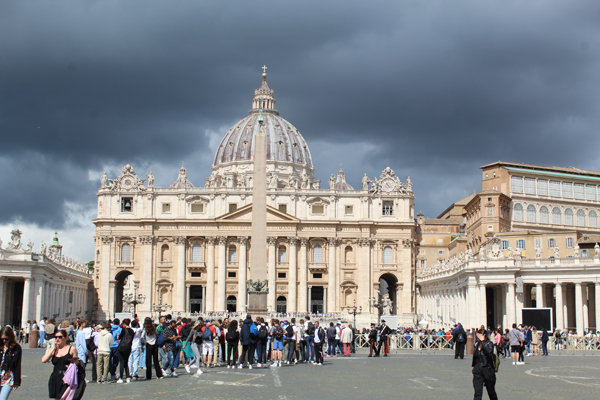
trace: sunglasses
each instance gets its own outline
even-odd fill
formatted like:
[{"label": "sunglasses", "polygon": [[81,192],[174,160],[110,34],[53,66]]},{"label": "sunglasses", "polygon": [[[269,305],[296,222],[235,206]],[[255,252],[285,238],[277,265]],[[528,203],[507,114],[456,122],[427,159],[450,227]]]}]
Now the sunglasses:
[{"label": "sunglasses", "polygon": [[64,336],[55,336],[55,339],[60,339],[64,338]]}]

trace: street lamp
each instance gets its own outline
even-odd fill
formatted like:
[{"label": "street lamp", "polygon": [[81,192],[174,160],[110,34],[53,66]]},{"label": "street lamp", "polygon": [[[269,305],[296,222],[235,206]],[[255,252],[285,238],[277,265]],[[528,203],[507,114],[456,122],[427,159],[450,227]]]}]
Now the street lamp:
[{"label": "street lamp", "polygon": [[157,312],[158,314],[159,320],[161,316],[161,313],[166,311],[167,309],[171,307],[171,306],[166,304],[162,304],[162,297],[160,297],[159,300],[159,304],[153,304],[152,307],[153,312]]},{"label": "street lamp", "polygon": [[381,314],[382,311],[384,306],[383,305],[383,301],[377,298],[373,297],[368,299],[370,306],[378,309],[378,314]]},{"label": "street lamp", "polygon": [[362,306],[359,307],[357,312],[356,301],[357,300],[354,300],[354,304],[352,308],[349,306],[347,306],[347,311],[349,315],[353,315],[354,319],[354,324],[353,326],[355,330],[356,328],[356,315],[362,313]]},{"label": "street lamp", "polygon": [[146,298],[146,296],[142,294],[136,295],[138,287],[138,285],[134,285],[134,293],[132,294],[128,294],[124,295],[123,299],[123,303],[124,302],[130,306],[133,305],[133,312],[135,315],[136,311],[136,306],[139,304],[143,304]]}]

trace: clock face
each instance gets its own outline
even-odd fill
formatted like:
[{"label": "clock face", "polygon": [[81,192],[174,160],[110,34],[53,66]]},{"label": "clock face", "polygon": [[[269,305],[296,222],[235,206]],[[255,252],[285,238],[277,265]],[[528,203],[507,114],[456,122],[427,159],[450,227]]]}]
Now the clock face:
[{"label": "clock face", "polygon": [[394,187],[394,183],[392,180],[388,179],[382,182],[382,190],[386,192],[390,192],[392,191]]},{"label": "clock face", "polygon": [[122,179],[121,183],[122,187],[129,189],[130,188],[133,186],[133,178],[130,176],[126,176]]}]

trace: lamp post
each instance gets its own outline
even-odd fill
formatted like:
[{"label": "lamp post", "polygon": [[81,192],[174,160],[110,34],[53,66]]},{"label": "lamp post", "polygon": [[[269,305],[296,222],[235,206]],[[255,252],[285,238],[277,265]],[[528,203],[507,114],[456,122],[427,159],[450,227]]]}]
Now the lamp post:
[{"label": "lamp post", "polygon": [[153,312],[157,312],[158,314],[159,320],[161,316],[161,313],[166,311],[167,309],[171,307],[171,306],[166,304],[162,304],[162,297],[160,297],[159,300],[159,304],[153,304],[152,306],[152,310]]},{"label": "lamp post", "polygon": [[347,306],[347,311],[349,315],[353,315],[354,324],[353,326],[355,330],[356,328],[356,315],[362,313],[362,306],[360,306],[357,310],[356,304],[356,300],[354,300],[354,304],[353,307]]},{"label": "lamp post", "polygon": [[143,304],[146,298],[146,296],[142,294],[137,295],[136,292],[137,294],[138,285],[134,285],[134,293],[132,294],[128,294],[124,295],[123,299],[123,303],[124,302],[130,306],[133,305],[133,312],[135,315],[136,311],[136,306],[139,304]]}]

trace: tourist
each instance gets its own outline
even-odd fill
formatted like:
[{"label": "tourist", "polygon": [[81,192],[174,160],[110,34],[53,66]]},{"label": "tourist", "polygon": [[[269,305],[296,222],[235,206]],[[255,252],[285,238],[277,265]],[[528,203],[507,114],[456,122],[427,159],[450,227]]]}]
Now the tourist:
[{"label": "tourist", "polygon": [[336,327],[335,327],[333,322],[330,322],[330,326],[326,329],[326,336],[328,345],[327,348],[327,357],[331,357],[336,355],[336,340],[337,332]]},{"label": "tourist", "polygon": [[158,348],[160,360],[160,364],[164,366],[167,361],[167,357],[166,352],[164,348],[164,336],[161,334],[166,326],[166,322],[167,320],[165,316],[161,316],[159,319],[159,323],[156,329],[157,338],[156,341],[156,345]]},{"label": "tourist", "polygon": [[267,365],[267,344],[269,337],[269,330],[262,317],[258,317],[259,322],[257,344],[257,367],[261,368],[262,364]]},{"label": "tourist", "polygon": [[98,383],[108,383],[108,376],[110,365],[111,348],[113,343],[113,336],[111,332],[111,325],[106,322],[98,327],[98,356],[97,367]]},{"label": "tourist", "polygon": [[220,365],[219,364],[220,349],[219,342],[219,338],[221,334],[221,328],[220,324],[218,320],[214,320],[211,324],[213,329],[214,329],[213,344],[213,364],[216,366]]},{"label": "tourist", "polygon": [[21,347],[16,341],[15,335],[11,327],[6,326],[0,330],[0,400],[4,400],[8,399],[11,393],[19,388],[21,384],[21,369],[22,351]]},{"label": "tourist", "polygon": [[131,377],[129,367],[129,358],[131,354],[133,346],[133,342],[135,334],[134,330],[130,326],[131,319],[127,318],[123,320],[121,333],[120,333],[118,338],[119,340],[118,348],[119,366],[120,370],[119,379],[116,383],[123,383],[124,373],[125,371],[125,383],[131,383]]},{"label": "tourist", "polygon": [[341,327],[343,328],[340,337],[341,343],[343,344],[343,348],[344,356],[350,357],[351,353],[351,345],[353,338],[353,331],[352,326],[350,323],[347,327],[343,326]]},{"label": "tourist", "polygon": [[145,363],[146,367],[146,380],[152,380],[152,365],[153,363],[156,373],[157,379],[162,379],[163,376],[159,362],[159,354],[157,342],[158,335],[155,327],[150,317],[146,317],[144,321],[144,325],[141,339],[141,343],[145,343],[146,351],[146,359]]},{"label": "tourist", "polygon": [[84,364],[87,363],[87,352],[88,354],[87,344],[85,338],[85,332],[84,330],[88,324],[85,320],[80,322],[80,328],[77,333],[75,342],[76,350],[77,348],[78,357]]},{"label": "tourist", "polygon": [[[238,324],[237,320],[231,320],[227,327],[227,331],[225,339],[227,343],[226,360],[227,368],[234,368],[237,363],[237,352],[240,336],[238,330]],[[260,357],[259,362],[258,367],[260,367]]]},{"label": "tourist", "polygon": [[532,344],[533,336],[531,327],[527,326],[524,327],[524,332],[525,338],[524,342],[527,352],[526,356],[532,356]]},{"label": "tourist", "polygon": [[67,340],[68,338],[66,330],[61,329],[55,333],[53,332],[55,344],[53,347],[49,345],[47,350],[41,360],[44,363],[51,361],[54,366],[54,368],[49,380],[49,397],[54,399],[59,400],[69,386],[63,382],[63,376],[67,369],[73,357],[77,356],[75,347],[69,346],[67,344]]},{"label": "tourist", "polygon": [[210,320],[205,320],[206,324],[202,329],[202,335],[203,339],[202,348],[202,352],[205,365],[209,368],[213,368],[213,362],[217,360],[213,360],[214,352],[214,340],[216,336],[216,332],[215,327],[213,327]]},{"label": "tourist", "polygon": [[288,364],[293,363],[297,363],[296,345],[297,339],[296,340],[298,329],[295,323],[296,319],[291,317],[291,322],[287,325],[286,330],[287,343],[286,343],[288,350],[288,354],[286,363]]},{"label": "tourist", "polygon": [[525,364],[518,358],[521,351],[523,341],[521,337],[521,332],[517,328],[517,324],[513,322],[512,329],[509,333],[509,339],[511,347],[513,365],[520,365]]},{"label": "tourist", "polygon": [[495,367],[493,355],[494,344],[489,341],[486,329],[479,329],[476,333],[478,343],[474,350],[472,365],[474,396],[474,400],[482,399],[483,389],[484,384],[485,384],[489,398],[493,400],[498,398],[495,391],[496,376],[495,373]]},{"label": "tourist", "polygon": [[315,321],[314,326],[314,342],[315,362],[312,363],[318,365],[323,365],[324,361],[323,360],[323,353],[322,349],[323,343],[325,339],[325,330],[320,327],[319,321]]},{"label": "tourist", "polygon": [[168,325],[163,329],[162,334],[164,341],[163,348],[165,352],[166,361],[162,365],[162,374],[165,376],[169,376],[168,368],[170,367],[171,371],[170,376],[177,377],[177,373],[176,373],[173,359],[174,355],[173,351],[176,349],[176,341],[180,338],[177,336],[176,327],[177,321],[173,320],[170,320]]},{"label": "tourist", "polygon": [[55,337],[56,326],[55,324],[56,322],[54,318],[51,318],[46,325],[45,334],[45,339],[47,343],[47,347],[52,348],[54,348],[55,344],[55,340],[54,335]]},{"label": "tourist", "polygon": [[465,347],[467,340],[467,336],[461,323],[458,323],[458,325],[455,329],[453,333],[453,340],[455,344],[455,359],[464,359],[464,353]]},{"label": "tourist", "polygon": [[142,345],[141,342],[141,337],[143,330],[140,325],[138,320],[134,319],[131,323],[131,328],[134,333],[132,345],[131,353],[128,360],[128,368],[131,375],[134,379],[139,379],[138,372],[140,361],[140,357]]},{"label": "tourist", "polygon": [[45,332],[46,334],[45,330],[47,319],[47,317],[45,317],[40,321],[39,325],[40,337],[38,344],[38,347],[43,347],[45,343],[46,339]]},{"label": "tourist", "polygon": [[534,326],[530,328],[531,334],[531,347],[532,351],[531,352],[533,356],[539,356],[538,348],[539,344],[539,338],[537,328]]},{"label": "tourist", "polygon": [[504,340],[504,352],[505,358],[511,358],[511,353],[510,336],[510,332],[508,328],[506,328],[504,334],[503,338]]},{"label": "tourist", "polygon": [[281,367],[282,356],[283,348],[283,341],[284,331],[280,324],[278,319],[273,320],[274,327],[272,331],[273,343],[272,352],[273,364],[271,364],[271,367]]},{"label": "tourist", "polygon": [[122,330],[120,326],[120,320],[116,318],[113,322],[110,328],[111,333],[113,337],[113,342],[111,346],[110,359],[110,368],[109,370],[111,375],[111,379],[117,381],[116,375],[116,371],[119,363],[119,353],[118,349],[119,343],[119,336]]},{"label": "tourist", "polygon": [[309,361],[314,363],[315,352],[314,347],[315,330],[315,326],[310,320],[310,316],[306,316],[306,321],[304,327],[306,346],[306,357],[305,362],[309,362]]},{"label": "tourist", "polygon": [[187,373],[191,373],[190,364],[194,357],[194,353],[191,347],[191,342],[187,340],[192,332],[192,327],[190,319],[184,318],[182,321],[182,325],[179,331],[179,336],[181,337],[181,341],[185,341],[182,344],[182,352],[184,363],[184,367]]},{"label": "tourist", "polygon": [[242,326],[240,330],[240,342],[242,346],[242,352],[239,360],[239,364],[238,369],[242,369],[247,357],[248,363],[248,368],[252,370],[253,356],[251,349],[252,342],[250,337],[251,333],[251,329],[252,321],[251,316],[248,314],[243,322]]},{"label": "tourist", "polygon": [[305,320],[301,319],[299,325],[297,325],[296,340],[296,345],[297,357],[296,362],[301,361],[299,362],[304,362],[306,359],[306,346],[304,328],[304,321]]},{"label": "tourist", "polygon": [[29,339],[32,326],[31,320],[27,320],[23,328],[24,328],[25,338],[25,342],[26,344],[29,343]]},{"label": "tourist", "polygon": [[548,332],[545,327],[544,327],[542,331],[542,335],[541,339],[542,345],[542,349],[543,353],[542,356],[548,356],[548,351],[547,344],[549,340],[549,336]]},{"label": "tourist", "polygon": [[203,337],[202,332],[203,322],[201,318],[192,328],[190,324],[191,329],[184,343],[183,347],[184,349],[189,346],[194,354],[197,371],[196,376],[200,376],[203,372],[201,368],[202,358],[202,349]]}]

